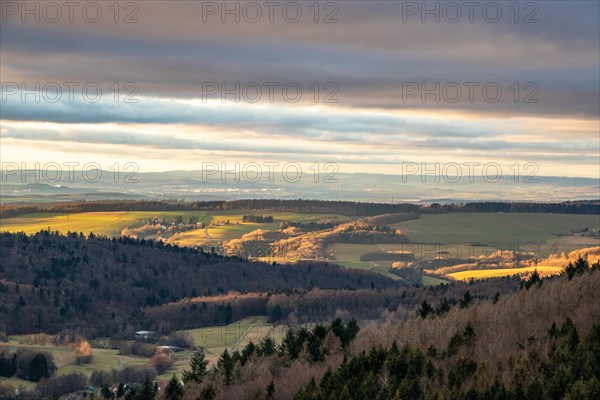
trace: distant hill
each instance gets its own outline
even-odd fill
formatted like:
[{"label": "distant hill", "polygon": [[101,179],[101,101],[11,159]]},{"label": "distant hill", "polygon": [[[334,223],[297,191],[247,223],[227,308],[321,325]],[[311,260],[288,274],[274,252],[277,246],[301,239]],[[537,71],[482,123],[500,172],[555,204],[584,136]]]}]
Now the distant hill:
[{"label": "distant hill", "polygon": [[457,177],[359,173],[314,174],[306,169],[297,179],[289,179],[280,171],[263,170],[260,176],[246,179],[243,172],[235,171],[205,171],[201,170],[127,173],[117,174],[113,171],[100,170],[80,171],[66,171],[45,180],[40,171],[28,170],[14,172],[10,174],[2,170],[2,186],[0,193],[2,203],[42,202],[84,200],[127,199],[203,201],[210,200],[237,200],[245,198],[267,199],[272,198],[291,200],[301,198],[323,200],[340,200],[381,203],[462,203],[472,201],[502,201],[506,199],[528,202],[557,202],[593,199],[598,197],[598,180],[593,178],[540,176],[524,177],[504,176],[496,177],[491,181],[479,175]]}]

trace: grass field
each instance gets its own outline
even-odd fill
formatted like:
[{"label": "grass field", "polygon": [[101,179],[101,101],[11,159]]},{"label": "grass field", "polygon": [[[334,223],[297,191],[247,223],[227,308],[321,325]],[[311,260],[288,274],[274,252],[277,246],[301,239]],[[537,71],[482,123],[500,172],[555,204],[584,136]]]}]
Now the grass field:
[{"label": "grass field", "polygon": [[[453,244],[480,243],[506,250],[511,250],[539,248],[538,257],[547,257],[552,251],[553,243],[561,244],[567,236],[575,229],[586,227],[598,229],[600,224],[599,216],[595,215],[539,214],[535,213],[452,213],[450,214],[424,214],[419,219],[402,222],[393,226],[403,230],[413,243],[432,243]],[[599,245],[599,238],[580,238],[577,247],[590,247]]]},{"label": "grass field", "polygon": [[[417,250],[420,248],[411,244],[355,244],[337,243],[335,246],[335,252],[336,262],[347,267],[367,270],[379,273],[395,280],[401,279],[390,271],[393,260],[385,261],[361,261],[360,258],[362,254],[384,250]],[[442,283],[448,283],[445,280],[424,275],[422,280],[423,284],[428,286],[433,285],[438,285]],[[421,255],[417,253],[415,256],[417,261]]]},{"label": "grass field", "polygon": [[562,267],[542,266],[534,266],[534,267],[489,269],[477,270],[462,271],[449,274],[447,276],[457,280],[467,281],[471,279],[481,279],[501,277],[516,275],[522,275],[530,273],[536,270],[542,275],[551,275],[560,273],[563,269]]},{"label": "grass field", "polygon": [[[285,332],[285,327],[275,327],[267,321],[267,317],[257,316],[243,319],[226,326],[200,328],[183,331],[191,335],[196,346],[200,346],[205,349],[207,360],[215,364],[220,354],[227,348],[231,351],[242,348],[250,341],[257,342],[267,335],[273,338],[279,344]],[[15,350],[19,348],[26,348],[51,353],[58,368],[55,375],[61,375],[73,372],[83,373],[88,375],[94,370],[106,370],[137,365],[147,365],[149,359],[143,357],[118,355],[118,350],[93,348],[93,361],[89,364],[79,365],[75,364],[75,357],[72,349],[62,346],[44,345],[46,346],[20,344],[20,336],[11,336],[8,343],[0,343],[0,350]],[[159,376],[159,380],[168,380],[175,372],[179,377],[184,369],[189,369],[189,364],[193,351],[185,351],[172,354],[175,360],[173,367],[164,374]],[[35,383],[17,378],[11,378],[6,381],[16,387],[33,388]]]},{"label": "grass field", "polygon": [[[207,327],[182,331],[189,333],[193,339],[195,344],[204,348],[206,355],[206,359],[212,363],[216,363],[220,355],[226,348],[230,351],[241,350],[248,342],[252,341],[256,343],[264,337],[268,335],[274,339],[276,343],[280,343],[285,332],[285,327],[275,327],[271,324],[267,322],[267,317],[259,316],[254,317],[249,317],[225,326]],[[189,368],[189,362],[193,352],[186,351],[174,354],[175,362],[173,368],[158,378],[166,380],[170,378],[174,372],[180,376],[182,371]]]},{"label": "grass field", "polygon": [[423,284],[426,286],[435,286],[448,283],[448,281],[446,280],[431,276],[427,275],[423,275],[422,280]]},{"label": "grass field", "polygon": [[[73,350],[67,347],[61,346],[46,345],[44,346],[20,344],[17,336],[9,337],[9,343],[0,343],[0,351],[5,349],[10,350],[15,350],[19,348],[25,348],[40,351],[45,351],[53,355],[54,360],[58,368],[55,374],[61,375],[73,372],[83,373],[88,375],[94,370],[109,370],[120,366],[125,367],[137,365],[144,365],[148,363],[148,359],[142,357],[118,355],[118,350],[106,349],[93,349],[93,359],[91,363],[80,365],[75,364],[75,356]],[[9,382],[16,387],[22,386],[28,388],[35,386],[35,383],[18,378],[11,378]]]}]

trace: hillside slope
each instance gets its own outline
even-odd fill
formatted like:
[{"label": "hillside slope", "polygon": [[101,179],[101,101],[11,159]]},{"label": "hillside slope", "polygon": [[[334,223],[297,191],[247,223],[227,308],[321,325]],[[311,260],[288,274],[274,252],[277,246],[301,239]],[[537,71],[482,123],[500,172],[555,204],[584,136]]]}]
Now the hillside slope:
[{"label": "hillside slope", "polygon": [[[385,288],[399,285],[390,279],[369,272],[348,270],[334,265],[311,263],[284,265],[253,262],[233,257],[225,257],[195,249],[175,247],[156,242],[123,238],[119,239],[85,238],[76,234],[64,236],[45,231],[32,236],[20,234],[0,234],[0,318],[5,324],[4,328],[8,333],[55,332],[65,327],[85,327],[87,336],[108,335],[127,326],[143,328],[144,316],[142,308],[156,306],[188,297],[226,293],[230,291],[244,292],[279,291],[300,288],[363,288],[370,287]],[[231,316],[226,309],[214,322],[226,324],[231,322]]]}]

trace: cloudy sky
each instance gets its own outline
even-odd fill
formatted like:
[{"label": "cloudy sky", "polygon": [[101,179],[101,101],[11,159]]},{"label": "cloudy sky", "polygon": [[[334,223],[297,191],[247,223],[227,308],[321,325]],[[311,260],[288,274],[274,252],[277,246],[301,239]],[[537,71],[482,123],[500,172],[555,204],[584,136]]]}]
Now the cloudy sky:
[{"label": "cloudy sky", "polygon": [[0,73],[2,82],[0,154],[3,162],[18,162],[33,167],[36,162],[96,162],[106,169],[115,162],[137,162],[141,172],[201,168],[203,162],[256,162],[339,163],[341,172],[399,172],[401,163],[495,162],[508,168],[515,163],[537,163],[540,175],[599,177],[600,125],[600,3],[596,1],[549,1],[527,2],[478,2],[472,7],[463,2],[342,1],[248,2],[146,1],[98,2],[2,2],[0,33]]}]

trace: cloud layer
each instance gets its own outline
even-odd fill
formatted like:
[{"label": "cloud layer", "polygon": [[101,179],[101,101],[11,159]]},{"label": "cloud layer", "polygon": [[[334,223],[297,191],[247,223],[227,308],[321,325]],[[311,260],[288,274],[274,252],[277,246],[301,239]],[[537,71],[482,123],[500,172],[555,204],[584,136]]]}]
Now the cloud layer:
[{"label": "cloud layer", "polygon": [[[180,151],[250,159],[292,159],[296,161],[343,159],[355,170],[372,170],[406,160],[483,159],[543,162],[549,174],[598,177],[600,86],[599,4],[595,2],[521,2],[515,11],[507,2],[481,2],[471,11],[461,2],[427,2],[389,2],[319,2],[317,10],[307,2],[278,2],[271,16],[266,2],[227,2],[155,1],[120,3],[119,16],[103,2],[96,2],[103,14],[95,24],[77,8],[70,23],[65,8],[58,23],[48,21],[54,14],[31,0],[26,6],[41,18],[21,12],[22,2],[14,2],[18,8],[3,8],[0,39],[0,71],[2,78],[2,156],[16,162],[31,157],[22,148],[42,150],[51,142],[68,158],[87,145],[95,145],[99,154],[153,152],[149,170],[164,169],[159,160],[171,158]],[[27,90],[52,83],[78,82],[73,100],[64,91],[59,101],[49,102],[50,91],[37,102],[33,94],[24,95],[13,83]],[[93,103],[85,99],[78,89],[93,81],[103,89],[102,99]],[[302,89],[302,97],[292,103],[281,88]],[[263,94],[256,103],[249,100],[258,84]],[[290,22],[294,10],[302,10],[299,22]],[[138,103],[122,103],[129,92]],[[230,89],[243,88],[224,96],[221,88]],[[265,88],[275,84],[272,100]],[[119,103],[114,98],[115,82],[119,89]],[[129,18],[137,23],[122,23]]]}]

